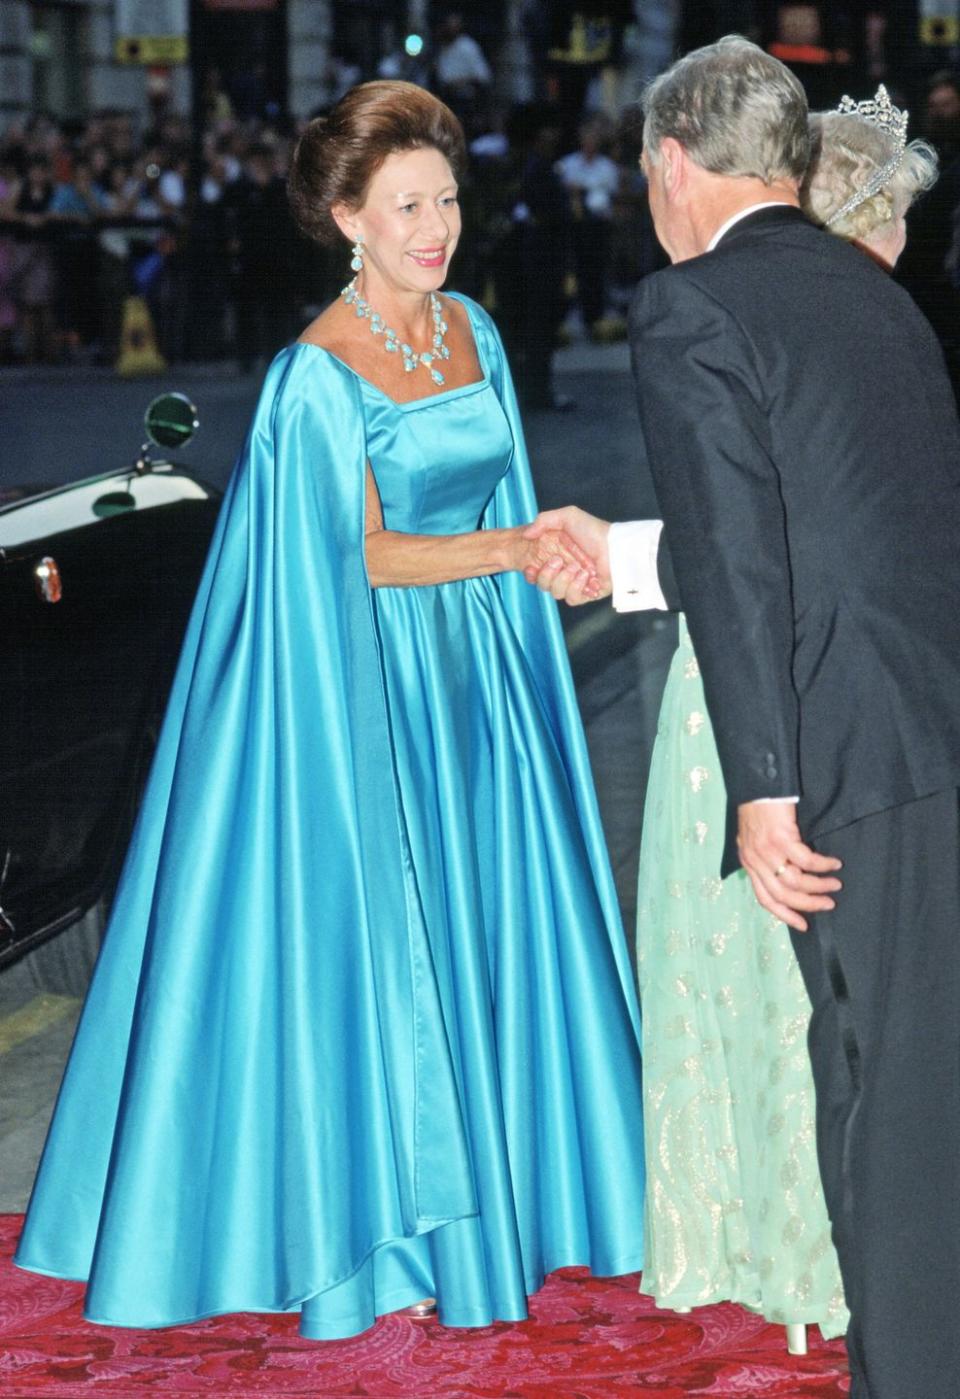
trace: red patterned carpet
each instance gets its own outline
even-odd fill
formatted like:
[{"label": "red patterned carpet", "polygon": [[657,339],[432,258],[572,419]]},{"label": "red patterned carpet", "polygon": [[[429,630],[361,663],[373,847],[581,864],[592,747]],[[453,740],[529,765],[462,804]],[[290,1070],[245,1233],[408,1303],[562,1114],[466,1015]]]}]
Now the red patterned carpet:
[{"label": "red patterned carpet", "polygon": [[730,1304],[702,1309],[689,1316],[661,1313],[636,1293],[636,1278],[597,1281],[578,1269],[555,1273],[532,1303],[528,1322],[476,1330],[453,1330],[396,1317],[385,1318],[365,1336],[344,1342],[310,1343],[299,1339],[295,1316],[234,1315],[168,1331],[135,1331],[89,1327],[81,1318],[81,1286],[26,1274],[10,1264],[20,1217],[0,1215],[0,1393],[8,1399],[55,1395],[57,1399],[146,1399],[164,1395],[249,1399],[296,1396],[302,1399],[654,1399],[689,1399],[689,1395],[726,1399],[842,1399],[848,1392],[842,1344],[821,1342],[813,1330],[808,1357],[788,1357],[782,1331]]}]

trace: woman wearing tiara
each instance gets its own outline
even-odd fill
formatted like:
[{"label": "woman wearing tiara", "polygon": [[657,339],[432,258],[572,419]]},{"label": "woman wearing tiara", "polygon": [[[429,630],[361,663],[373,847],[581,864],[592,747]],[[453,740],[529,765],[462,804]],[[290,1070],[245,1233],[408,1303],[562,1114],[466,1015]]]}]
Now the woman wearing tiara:
[{"label": "woman wearing tiara", "polygon": [[88,1280],[86,1316],[105,1325],[164,1326],[230,1311],[297,1311],[305,1337],[348,1337],[389,1311],[438,1303],[440,1322],[461,1327],[521,1318],[547,1270],[578,1263],[610,1275],[642,1266],[642,1105],[637,1004],[556,607],[521,578],[525,565],[580,556],[560,532],[535,545],[522,532],[536,510],[511,378],[491,319],[467,298],[440,294],[461,228],[456,186],[465,146],[457,118],[431,94],[403,82],[359,86],[301,136],[290,177],[294,212],[307,235],[352,243],[354,279],[335,303],[273,362],[212,543],[142,809],[48,1139],[16,1261],[29,1270]]},{"label": "woman wearing tiara", "polygon": [[[682,616],[680,643],[665,687],[649,782],[639,880],[638,955],[643,1021],[645,1136],[647,1179],[647,1256],[642,1285],[664,1307],[682,1310],[725,1299],[739,1302],[788,1327],[788,1342],[795,1351],[805,1347],[804,1324],[817,1323],[828,1338],[847,1329],[842,1287],[819,1178],[814,1127],[814,1092],[806,1041],[810,1003],[785,926],[758,905],[745,870],[719,881],[727,800],[697,662]],[[911,203],[936,177],[936,155],[924,143],[905,144],[905,120],[881,88],[875,100],[857,105],[845,98],[840,110],[811,116],[815,152],[801,196],[807,216],[892,269],[905,243],[905,214]]]}]

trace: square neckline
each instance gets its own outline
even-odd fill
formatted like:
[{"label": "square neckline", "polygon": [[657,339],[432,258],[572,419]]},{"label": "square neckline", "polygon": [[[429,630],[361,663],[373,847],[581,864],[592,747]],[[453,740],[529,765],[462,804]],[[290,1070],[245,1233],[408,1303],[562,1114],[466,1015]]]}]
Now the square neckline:
[{"label": "square neckline", "polygon": [[296,347],[305,346],[322,352],[342,366],[362,384],[399,411],[408,411],[419,409],[438,401],[446,400],[476,392],[490,385],[490,372],[481,348],[481,339],[478,335],[470,305],[467,299],[458,293],[450,291],[443,294],[462,304],[466,313],[476,359],[482,370],[482,378],[439,392],[426,394],[414,399],[403,401],[397,400],[356,370],[341,357],[317,342],[299,339],[294,342]]}]

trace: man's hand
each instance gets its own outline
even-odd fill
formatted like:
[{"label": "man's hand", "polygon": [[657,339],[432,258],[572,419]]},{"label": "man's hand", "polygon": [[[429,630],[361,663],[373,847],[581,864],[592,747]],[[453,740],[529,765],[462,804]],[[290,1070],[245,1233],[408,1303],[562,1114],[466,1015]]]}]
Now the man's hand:
[{"label": "man's hand", "polygon": [[513,559],[512,567],[524,573],[528,580],[540,578],[555,580],[562,575],[566,579],[569,590],[583,596],[583,600],[592,600],[598,596],[597,576],[591,559],[564,530],[542,530],[532,539],[522,526],[510,531],[512,539],[511,555]]},{"label": "man's hand", "polygon": [[577,507],[572,506],[557,510],[544,512],[524,531],[525,539],[536,540],[549,531],[564,531],[592,561],[596,574],[589,587],[585,587],[579,571],[555,558],[551,559],[540,569],[531,567],[524,570],[526,580],[558,599],[574,606],[608,596],[612,590],[608,545],[609,523],[591,515]]},{"label": "man's hand", "polygon": [[830,895],[842,889],[841,881],[829,873],[841,869],[841,861],[815,852],[802,841],[796,819],[796,803],[784,801],[754,802],[740,804],[737,840],[741,862],[749,875],[756,897],[762,906],[793,929],[806,933],[808,924],[803,914],[833,909],[836,903]]}]

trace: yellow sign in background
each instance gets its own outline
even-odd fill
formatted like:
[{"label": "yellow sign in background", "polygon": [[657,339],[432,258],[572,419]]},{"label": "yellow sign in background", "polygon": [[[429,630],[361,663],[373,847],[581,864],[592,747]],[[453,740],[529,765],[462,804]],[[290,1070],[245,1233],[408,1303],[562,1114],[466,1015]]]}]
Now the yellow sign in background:
[{"label": "yellow sign in background", "polygon": [[187,0],[114,0],[114,52],[117,62],[150,65],[168,65],[187,62],[189,56]]},{"label": "yellow sign in background", "polygon": [[143,37],[118,37],[115,42],[115,57],[118,62],[152,65],[169,65],[187,62],[189,55],[189,44],[186,36],[145,36]]},{"label": "yellow sign in background", "polygon": [[921,0],[919,18],[920,40],[924,45],[949,47],[960,44],[960,0]]}]

